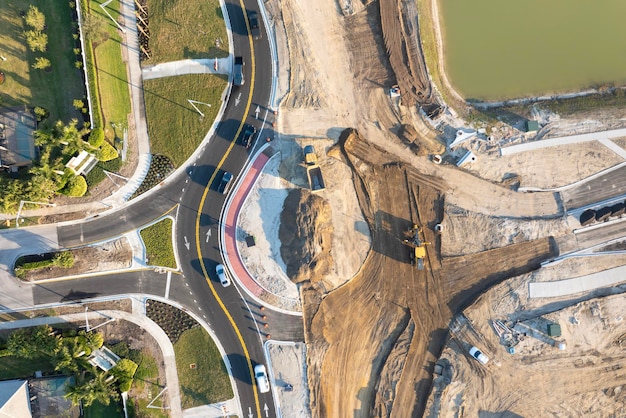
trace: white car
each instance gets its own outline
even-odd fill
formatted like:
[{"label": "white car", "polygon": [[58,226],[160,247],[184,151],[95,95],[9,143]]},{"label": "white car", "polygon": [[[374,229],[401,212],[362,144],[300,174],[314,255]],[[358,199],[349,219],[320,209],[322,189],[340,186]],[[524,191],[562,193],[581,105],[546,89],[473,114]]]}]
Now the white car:
[{"label": "white car", "polygon": [[265,366],[263,364],[259,364],[254,367],[254,372],[257,385],[260,393],[267,393],[270,389],[269,382]]},{"label": "white car", "polygon": [[487,364],[489,360],[489,358],[484,354],[476,347],[472,346],[469,351],[469,354],[481,363],[483,364]]},{"label": "white car", "polygon": [[230,279],[226,276],[225,271],[223,264],[218,264],[216,267],[216,272],[218,276],[220,282],[223,287],[227,287],[231,285]]}]

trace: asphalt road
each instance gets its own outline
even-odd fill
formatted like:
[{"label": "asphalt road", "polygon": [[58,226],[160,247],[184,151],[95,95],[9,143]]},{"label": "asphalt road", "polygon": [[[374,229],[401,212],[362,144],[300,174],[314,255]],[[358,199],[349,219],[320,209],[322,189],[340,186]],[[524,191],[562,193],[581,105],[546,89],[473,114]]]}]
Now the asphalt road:
[{"label": "asphalt road", "polygon": [[[257,392],[252,369],[258,363],[264,362],[262,342],[271,333],[272,339],[303,340],[302,318],[259,309],[259,305],[240,294],[235,286],[224,288],[220,286],[215,273],[215,265],[223,261],[217,240],[219,216],[226,197],[216,190],[224,170],[238,175],[248,158],[248,150],[234,143],[244,124],[249,123],[261,131],[263,117],[268,109],[271,89],[271,56],[265,28],[261,27],[262,39],[254,40],[249,36],[248,23],[239,1],[225,0],[232,29],[235,55],[244,57],[244,86],[234,86],[222,119],[204,154],[185,173],[174,178],[162,188],[116,212],[81,223],[58,227],[59,246],[68,247],[97,242],[134,230],[168,213],[177,216],[175,240],[183,275],[172,275],[168,287],[166,274],[160,274],[152,270],[99,276],[87,279],[54,282],[35,286],[33,296],[36,304],[77,300],[126,293],[142,293],[168,297],[200,315],[211,325],[227,353],[238,388],[244,415],[251,409],[254,416],[265,416],[264,407],[269,406],[269,416],[275,416],[275,408],[271,393],[261,394]],[[259,12],[257,2],[246,0],[246,8]],[[206,235],[210,228],[212,238],[206,243]],[[257,106],[260,111],[258,121],[255,112]]]}]

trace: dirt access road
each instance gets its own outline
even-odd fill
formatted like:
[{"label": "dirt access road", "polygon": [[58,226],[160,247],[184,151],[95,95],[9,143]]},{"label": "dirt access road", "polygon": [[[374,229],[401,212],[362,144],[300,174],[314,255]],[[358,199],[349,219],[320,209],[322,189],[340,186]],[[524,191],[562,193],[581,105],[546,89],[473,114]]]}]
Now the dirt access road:
[{"label": "dirt access road", "polygon": [[[307,336],[311,404],[318,407],[312,414],[319,417],[370,416],[422,416],[431,385],[434,366],[446,342],[448,325],[453,316],[485,289],[507,277],[537,268],[539,262],[555,253],[547,238],[483,252],[472,256],[441,258],[439,248],[440,243],[432,228],[443,216],[445,181],[422,174],[413,168],[394,163],[394,156],[354,134],[344,136],[343,152],[354,171],[358,199],[372,233],[372,249],[359,273],[346,285],[330,293],[321,301],[321,292],[312,285],[304,290],[305,317]],[[413,222],[424,226],[425,239],[433,244],[427,248],[427,267],[420,272],[410,261],[410,249],[402,241]]]}]

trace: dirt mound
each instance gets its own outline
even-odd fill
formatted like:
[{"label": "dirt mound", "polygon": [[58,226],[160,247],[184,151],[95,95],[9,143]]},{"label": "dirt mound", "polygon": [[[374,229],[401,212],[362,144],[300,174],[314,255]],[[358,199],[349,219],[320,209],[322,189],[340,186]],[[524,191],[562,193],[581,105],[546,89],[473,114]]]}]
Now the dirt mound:
[{"label": "dirt mound", "polygon": [[320,281],[329,271],[334,262],[330,253],[333,230],[330,204],[320,196],[311,194],[307,189],[295,189],[290,192],[285,200],[280,222],[279,236],[281,243],[281,255],[287,266],[287,275],[294,283],[298,283],[309,280],[314,283]]}]

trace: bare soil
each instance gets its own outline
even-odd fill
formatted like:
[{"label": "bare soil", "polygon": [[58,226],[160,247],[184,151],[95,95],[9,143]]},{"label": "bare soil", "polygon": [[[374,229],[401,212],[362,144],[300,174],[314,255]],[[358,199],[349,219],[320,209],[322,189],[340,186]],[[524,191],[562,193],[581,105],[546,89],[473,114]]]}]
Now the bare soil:
[{"label": "bare soil", "polygon": [[122,237],[115,240],[100,244],[70,250],[74,258],[74,262],[73,266],[69,268],[65,268],[54,266],[41,269],[26,271],[24,280],[31,281],[35,281],[99,272],[121,269],[130,267],[132,263],[132,250],[126,238]]},{"label": "bare soil", "polygon": [[[443,258],[439,250],[441,243],[433,228],[443,217],[445,181],[424,175],[410,167],[399,164],[371,165],[362,160],[376,155],[376,148],[354,131],[344,136],[343,150],[355,171],[359,202],[372,233],[373,248],[360,271],[350,282],[322,298],[323,289],[312,281],[303,288],[311,402],[314,416],[422,416],[425,405],[425,394],[429,392],[435,363],[447,339],[447,326],[452,317],[484,290],[508,277],[535,269],[540,262],[556,252],[549,239],[545,238],[481,252],[477,255]],[[426,269],[420,271],[411,263],[410,248],[401,242],[405,232],[414,222],[423,225],[426,240],[432,243],[427,248]]]}]

